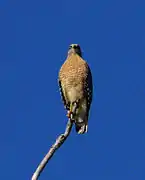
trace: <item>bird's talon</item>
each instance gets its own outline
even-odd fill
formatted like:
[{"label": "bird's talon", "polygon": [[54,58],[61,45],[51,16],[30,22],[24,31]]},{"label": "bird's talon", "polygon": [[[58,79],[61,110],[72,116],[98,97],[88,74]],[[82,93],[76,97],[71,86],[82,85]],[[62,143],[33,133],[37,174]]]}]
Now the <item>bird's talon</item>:
[{"label": "bird's talon", "polygon": [[72,112],[70,111],[67,112],[67,117],[70,118],[71,118],[71,116]]},{"label": "bird's talon", "polygon": [[70,114],[70,119],[73,120],[73,113]]},{"label": "bird's talon", "polygon": [[74,122],[73,115],[74,114],[70,111],[68,111],[67,116],[72,122]]}]

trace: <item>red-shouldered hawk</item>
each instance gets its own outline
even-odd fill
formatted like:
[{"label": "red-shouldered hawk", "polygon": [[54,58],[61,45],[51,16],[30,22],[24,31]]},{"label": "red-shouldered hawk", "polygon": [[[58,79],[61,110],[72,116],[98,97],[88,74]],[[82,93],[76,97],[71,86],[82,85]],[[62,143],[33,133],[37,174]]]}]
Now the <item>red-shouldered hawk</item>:
[{"label": "red-shouldered hawk", "polygon": [[90,69],[86,61],[82,59],[82,55],[80,47],[78,44],[73,44],[69,46],[68,55],[66,60],[62,66],[59,73],[59,83],[61,95],[66,109],[67,109],[68,113],[68,117],[72,119],[75,123],[76,131],[80,134],[86,133],[88,129],[88,119],[90,107],[92,99],[92,89],[93,91],[92,84],[92,77]]}]

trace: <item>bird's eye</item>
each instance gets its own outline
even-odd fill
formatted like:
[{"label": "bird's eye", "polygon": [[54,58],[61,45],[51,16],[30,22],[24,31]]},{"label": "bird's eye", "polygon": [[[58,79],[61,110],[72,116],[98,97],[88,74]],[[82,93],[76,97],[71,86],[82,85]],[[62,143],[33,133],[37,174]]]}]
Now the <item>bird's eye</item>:
[{"label": "bird's eye", "polygon": [[69,46],[69,49],[73,48],[71,47],[73,46]]}]

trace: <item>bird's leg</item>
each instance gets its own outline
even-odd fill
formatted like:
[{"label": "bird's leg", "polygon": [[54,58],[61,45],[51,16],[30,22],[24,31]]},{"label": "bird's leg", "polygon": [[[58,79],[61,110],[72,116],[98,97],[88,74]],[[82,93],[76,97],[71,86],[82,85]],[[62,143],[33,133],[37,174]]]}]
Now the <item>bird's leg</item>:
[{"label": "bird's leg", "polygon": [[77,104],[78,103],[74,102],[70,104],[70,109],[67,113],[67,117],[71,119],[72,121],[73,119],[73,118],[76,112]]},{"label": "bird's leg", "polygon": [[71,118],[72,113],[69,109],[67,112],[67,117],[70,118]]},{"label": "bird's leg", "polygon": [[67,112],[67,117],[72,121],[70,122],[74,122],[73,113],[70,111]]},{"label": "bird's leg", "polygon": [[71,119],[72,119],[72,112],[73,104],[71,102],[70,105],[68,112],[67,110],[67,117]]}]

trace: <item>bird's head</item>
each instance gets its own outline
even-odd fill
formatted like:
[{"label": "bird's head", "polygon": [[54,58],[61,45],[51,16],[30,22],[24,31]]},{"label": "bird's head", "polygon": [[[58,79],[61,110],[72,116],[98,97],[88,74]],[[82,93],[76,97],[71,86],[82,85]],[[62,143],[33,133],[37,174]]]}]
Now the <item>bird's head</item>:
[{"label": "bird's head", "polygon": [[75,53],[79,55],[81,58],[82,56],[82,54],[80,46],[77,44],[72,44],[69,46],[68,55],[74,54],[72,53],[76,54]]}]

